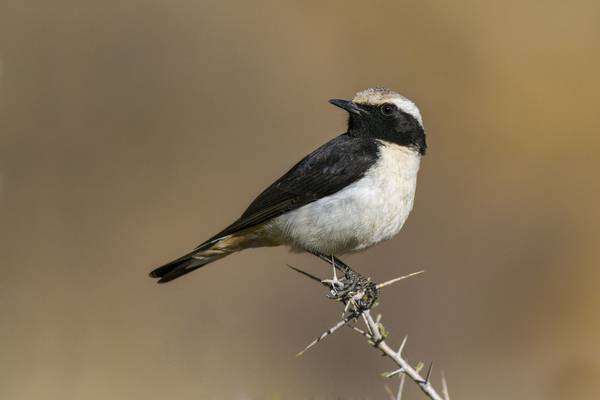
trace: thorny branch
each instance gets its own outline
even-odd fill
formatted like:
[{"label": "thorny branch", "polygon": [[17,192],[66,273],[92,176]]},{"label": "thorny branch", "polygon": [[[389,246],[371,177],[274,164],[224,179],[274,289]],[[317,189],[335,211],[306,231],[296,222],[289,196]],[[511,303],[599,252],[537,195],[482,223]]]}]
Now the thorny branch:
[{"label": "thorny branch", "polygon": [[[303,350],[297,354],[302,355],[308,350],[343,326],[347,326],[367,338],[369,344],[378,349],[395,363],[399,368],[391,372],[383,373],[384,377],[389,378],[400,375],[400,385],[395,399],[400,400],[406,375],[416,383],[426,396],[433,400],[449,400],[447,385],[445,378],[442,373],[442,396],[437,392],[430,381],[432,366],[431,363],[424,377],[420,374],[423,364],[414,367],[403,357],[402,353],[407,341],[406,336],[397,351],[392,349],[385,341],[388,335],[381,321],[381,314],[374,319],[371,314],[371,308],[375,306],[378,290],[404,279],[423,273],[425,271],[420,271],[385,282],[377,285],[357,274],[344,264],[338,264],[338,260],[329,260],[322,258],[325,262],[333,262],[334,272],[333,279],[323,280],[313,275],[292,266],[288,265],[292,269],[331,289],[327,297],[340,301],[345,305],[341,320],[316,338]],[[336,269],[343,272],[343,276],[339,280],[335,273]],[[361,321],[365,324],[365,331],[355,325]]]}]

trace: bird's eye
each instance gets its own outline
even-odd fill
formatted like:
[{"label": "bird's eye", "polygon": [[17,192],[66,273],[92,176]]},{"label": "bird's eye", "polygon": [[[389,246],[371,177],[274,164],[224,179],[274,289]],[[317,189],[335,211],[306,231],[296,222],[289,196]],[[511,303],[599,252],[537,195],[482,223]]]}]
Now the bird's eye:
[{"label": "bird's eye", "polygon": [[396,109],[397,108],[393,105],[388,103],[384,103],[386,104],[381,105],[380,109],[381,113],[385,116],[389,116],[393,115]]}]

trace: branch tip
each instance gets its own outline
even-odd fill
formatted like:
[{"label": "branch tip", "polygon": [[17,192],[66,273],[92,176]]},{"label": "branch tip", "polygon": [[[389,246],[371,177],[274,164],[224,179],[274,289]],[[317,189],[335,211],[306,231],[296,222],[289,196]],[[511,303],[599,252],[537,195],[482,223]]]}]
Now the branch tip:
[{"label": "branch tip", "polygon": [[406,375],[404,374],[402,374],[400,378],[400,382],[398,391],[397,395],[396,400],[401,400],[402,396],[403,388],[405,383]]},{"label": "branch tip", "polygon": [[441,372],[442,380],[442,393],[444,400],[450,400],[450,399],[447,382],[444,371]]},{"label": "branch tip", "polygon": [[331,328],[330,328],[320,335],[301,351],[295,355],[298,357],[301,356],[307,351],[325,338],[333,333],[341,327],[347,324],[350,320],[350,318],[345,318],[339,322]]},{"label": "branch tip", "polygon": [[422,270],[410,274],[395,278],[382,283],[376,285],[376,288],[379,289],[388,286],[397,282],[414,276],[419,275],[425,272],[426,271]]},{"label": "branch tip", "polygon": [[328,285],[323,283],[321,279],[311,274],[293,266],[289,264],[286,264],[286,266],[295,271],[311,279],[316,281],[325,286],[329,286]]},{"label": "branch tip", "polygon": [[397,352],[398,356],[401,356],[405,346],[407,342],[408,336],[407,334],[402,341],[400,346]]},{"label": "branch tip", "polygon": [[398,369],[390,372],[386,372],[381,375],[386,378],[390,378],[400,374],[402,374],[405,372],[404,368],[400,368]]}]

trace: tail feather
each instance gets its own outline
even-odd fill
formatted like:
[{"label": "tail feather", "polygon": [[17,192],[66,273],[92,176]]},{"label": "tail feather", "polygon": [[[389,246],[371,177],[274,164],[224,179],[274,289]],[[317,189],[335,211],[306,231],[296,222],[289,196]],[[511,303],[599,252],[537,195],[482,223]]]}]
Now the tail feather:
[{"label": "tail feather", "polygon": [[159,279],[157,283],[163,283],[168,282],[184,275],[233,253],[247,248],[269,246],[274,246],[280,243],[268,240],[261,236],[260,230],[251,229],[237,233],[211,239],[198,246],[191,252],[171,262],[153,270],[150,274],[151,277]]},{"label": "tail feather", "polygon": [[199,246],[191,252],[177,259],[157,268],[150,272],[150,277],[159,279],[157,283],[166,283],[222,258],[236,251],[240,250],[240,248],[234,248],[228,242],[226,237],[221,240],[208,242]]},{"label": "tail feather", "polygon": [[193,271],[226,256],[228,254],[222,254],[204,257],[195,255],[192,253],[153,270],[149,275],[153,278],[159,278],[158,283],[166,283]]},{"label": "tail feather", "polygon": [[177,259],[159,267],[155,269],[150,272],[149,276],[153,278],[162,278],[167,274],[172,271],[179,265],[186,262],[186,261],[191,259],[193,253],[189,253],[184,256]]}]

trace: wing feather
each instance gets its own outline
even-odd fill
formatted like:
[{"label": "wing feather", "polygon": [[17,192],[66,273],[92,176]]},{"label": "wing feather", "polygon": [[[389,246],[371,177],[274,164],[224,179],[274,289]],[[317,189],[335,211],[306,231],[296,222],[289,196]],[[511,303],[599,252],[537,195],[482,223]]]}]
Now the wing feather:
[{"label": "wing feather", "polygon": [[370,138],[356,137],[351,136],[346,133],[337,137],[320,147],[304,158],[258,196],[250,205],[238,220],[196,248],[200,249],[224,237],[255,226],[314,201],[332,194],[344,188],[362,177],[365,173],[377,160],[379,144],[376,140]]}]

